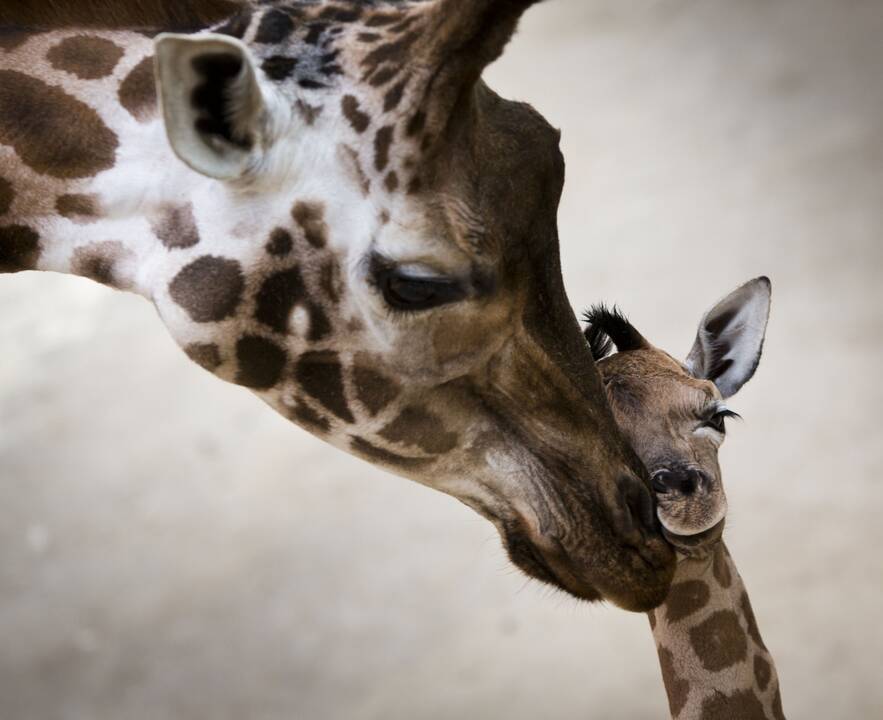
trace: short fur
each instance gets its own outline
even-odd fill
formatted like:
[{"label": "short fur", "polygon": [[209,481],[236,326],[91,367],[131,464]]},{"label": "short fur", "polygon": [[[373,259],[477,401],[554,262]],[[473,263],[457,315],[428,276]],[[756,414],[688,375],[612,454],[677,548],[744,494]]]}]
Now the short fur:
[{"label": "short fur", "polygon": [[235,12],[243,3],[238,0],[139,0],[135,2],[124,0],[0,0],[0,27],[12,25],[19,27],[42,28],[84,27],[95,28],[133,28],[196,29],[221,20]]}]

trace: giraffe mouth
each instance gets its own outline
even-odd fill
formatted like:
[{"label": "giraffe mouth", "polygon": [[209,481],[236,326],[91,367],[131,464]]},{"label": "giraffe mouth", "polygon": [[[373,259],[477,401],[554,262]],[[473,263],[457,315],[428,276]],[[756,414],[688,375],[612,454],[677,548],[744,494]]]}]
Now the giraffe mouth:
[{"label": "giraffe mouth", "polygon": [[[633,549],[626,550],[632,559],[630,569],[624,573],[628,578],[619,573],[607,574],[593,562],[591,553],[584,561],[580,559],[584,553],[576,555],[569,551],[555,538],[534,538],[516,523],[507,523],[502,535],[507,552],[512,562],[529,576],[555,587],[578,599],[590,602],[607,600],[624,609],[642,613],[657,606],[666,598],[674,566],[664,562],[655,562]],[[666,549],[659,559],[668,559],[672,552],[661,538],[658,543]]]},{"label": "giraffe mouth", "polygon": [[691,555],[702,554],[714,546],[721,540],[726,521],[725,517],[709,528],[697,533],[687,534],[678,534],[671,531],[663,525],[663,537],[682,554]]},{"label": "giraffe mouth", "polygon": [[527,536],[520,532],[505,532],[503,536],[506,549],[510,559],[513,563],[529,576],[548,584],[555,586],[576,597],[591,602],[603,599],[601,593],[590,584],[577,582],[575,578],[568,572],[562,578],[560,569],[553,571],[553,565]]}]

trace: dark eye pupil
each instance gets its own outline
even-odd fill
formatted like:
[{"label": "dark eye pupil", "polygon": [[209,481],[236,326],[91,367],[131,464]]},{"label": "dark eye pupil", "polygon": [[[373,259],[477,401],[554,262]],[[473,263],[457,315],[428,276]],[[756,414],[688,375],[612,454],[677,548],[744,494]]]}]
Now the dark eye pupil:
[{"label": "dark eye pupil", "polygon": [[435,295],[437,283],[412,279],[408,279],[392,276],[388,280],[385,290],[386,300],[394,305],[420,305],[431,302]]},{"label": "dark eye pupil", "polygon": [[708,424],[716,430],[721,433],[725,433],[725,415],[719,414],[714,416],[709,420]]},{"label": "dark eye pupil", "polygon": [[395,271],[381,273],[377,280],[378,284],[388,305],[397,310],[410,311],[426,310],[441,305],[463,299],[466,295],[464,288],[457,282],[447,280],[411,278],[399,275]]}]

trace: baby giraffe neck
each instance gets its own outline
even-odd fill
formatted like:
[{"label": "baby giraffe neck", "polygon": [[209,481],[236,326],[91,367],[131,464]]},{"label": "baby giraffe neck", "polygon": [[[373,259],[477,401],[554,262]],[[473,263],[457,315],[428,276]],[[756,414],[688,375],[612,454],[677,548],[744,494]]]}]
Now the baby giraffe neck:
[{"label": "baby giraffe neck", "polygon": [[784,720],[777,674],[773,661],[760,635],[745,587],[725,545],[721,543],[706,557],[681,557],[669,595],[663,605],[649,613],[672,717],[676,720]]}]

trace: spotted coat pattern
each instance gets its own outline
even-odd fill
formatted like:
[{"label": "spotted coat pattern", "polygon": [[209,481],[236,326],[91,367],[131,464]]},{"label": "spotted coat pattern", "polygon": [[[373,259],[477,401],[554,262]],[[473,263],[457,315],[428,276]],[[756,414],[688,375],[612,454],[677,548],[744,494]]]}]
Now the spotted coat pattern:
[{"label": "spotted coat pattern", "polygon": [[672,718],[676,720],[784,720],[778,679],[773,661],[762,639],[742,580],[724,543],[719,541],[715,546],[689,557],[681,556],[670,592],[664,604],[649,614]]},{"label": "spotted coat pattern", "polygon": [[[188,357],[218,377],[248,388],[288,419],[345,451],[457,497],[496,524],[512,560],[528,573],[588,600],[606,597],[629,609],[644,610],[662,599],[674,569],[673,552],[654,528],[641,535],[622,506],[621,482],[649,499],[641,468],[616,427],[564,291],[559,262],[556,214],[565,172],[557,132],[528,105],[499,98],[480,79],[483,68],[501,53],[523,12],[536,0],[256,0],[202,36],[154,39],[154,33],[71,29],[35,32],[0,27],[0,273],[34,269],[73,273],[147,297]],[[395,272],[413,285],[429,275],[451,302],[403,311],[385,295],[381,272]],[[184,136],[208,164],[196,161],[180,148]],[[226,90],[247,88],[240,107]]]},{"label": "spotted coat pattern", "polygon": [[[0,271],[47,269],[71,272],[117,288],[136,290],[153,300],[192,360],[221,377],[253,389],[293,421],[343,447],[394,468],[430,463],[458,440],[431,410],[396,405],[398,381],[373,368],[370,352],[341,349],[338,333],[352,333],[362,322],[348,304],[342,259],[331,241],[324,202],[308,191],[264,203],[273,223],[223,228],[212,208],[185,199],[199,194],[191,191],[148,199],[145,225],[120,222],[113,184],[132,169],[121,155],[121,144],[149,140],[165,147],[154,86],[152,44],[148,37],[124,31],[69,31],[4,33],[0,56]],[[289,97],[306,127],[343,118],[356,142],[338,147],[361,196],[377,195],[374,227],[389,220],[390,195],[420,189],[418,162],[425,112],[401,110],[421,90],[416,73],[403,61],[428,22],[417,2],[326,5],[298,1],[268,8],[249,7],[213,30],[248,42],[268,80]],[[340,82],[344,64],[354,65],[370,87],[384,90],[380,98],[326,92]],[[264,242],[236,247],[213,236],[244,236],[264,235]],[[159,262],[166,282],[144,277],[139,268]],[[161,185],[165,178],[157,172],[150,181]]]}]

